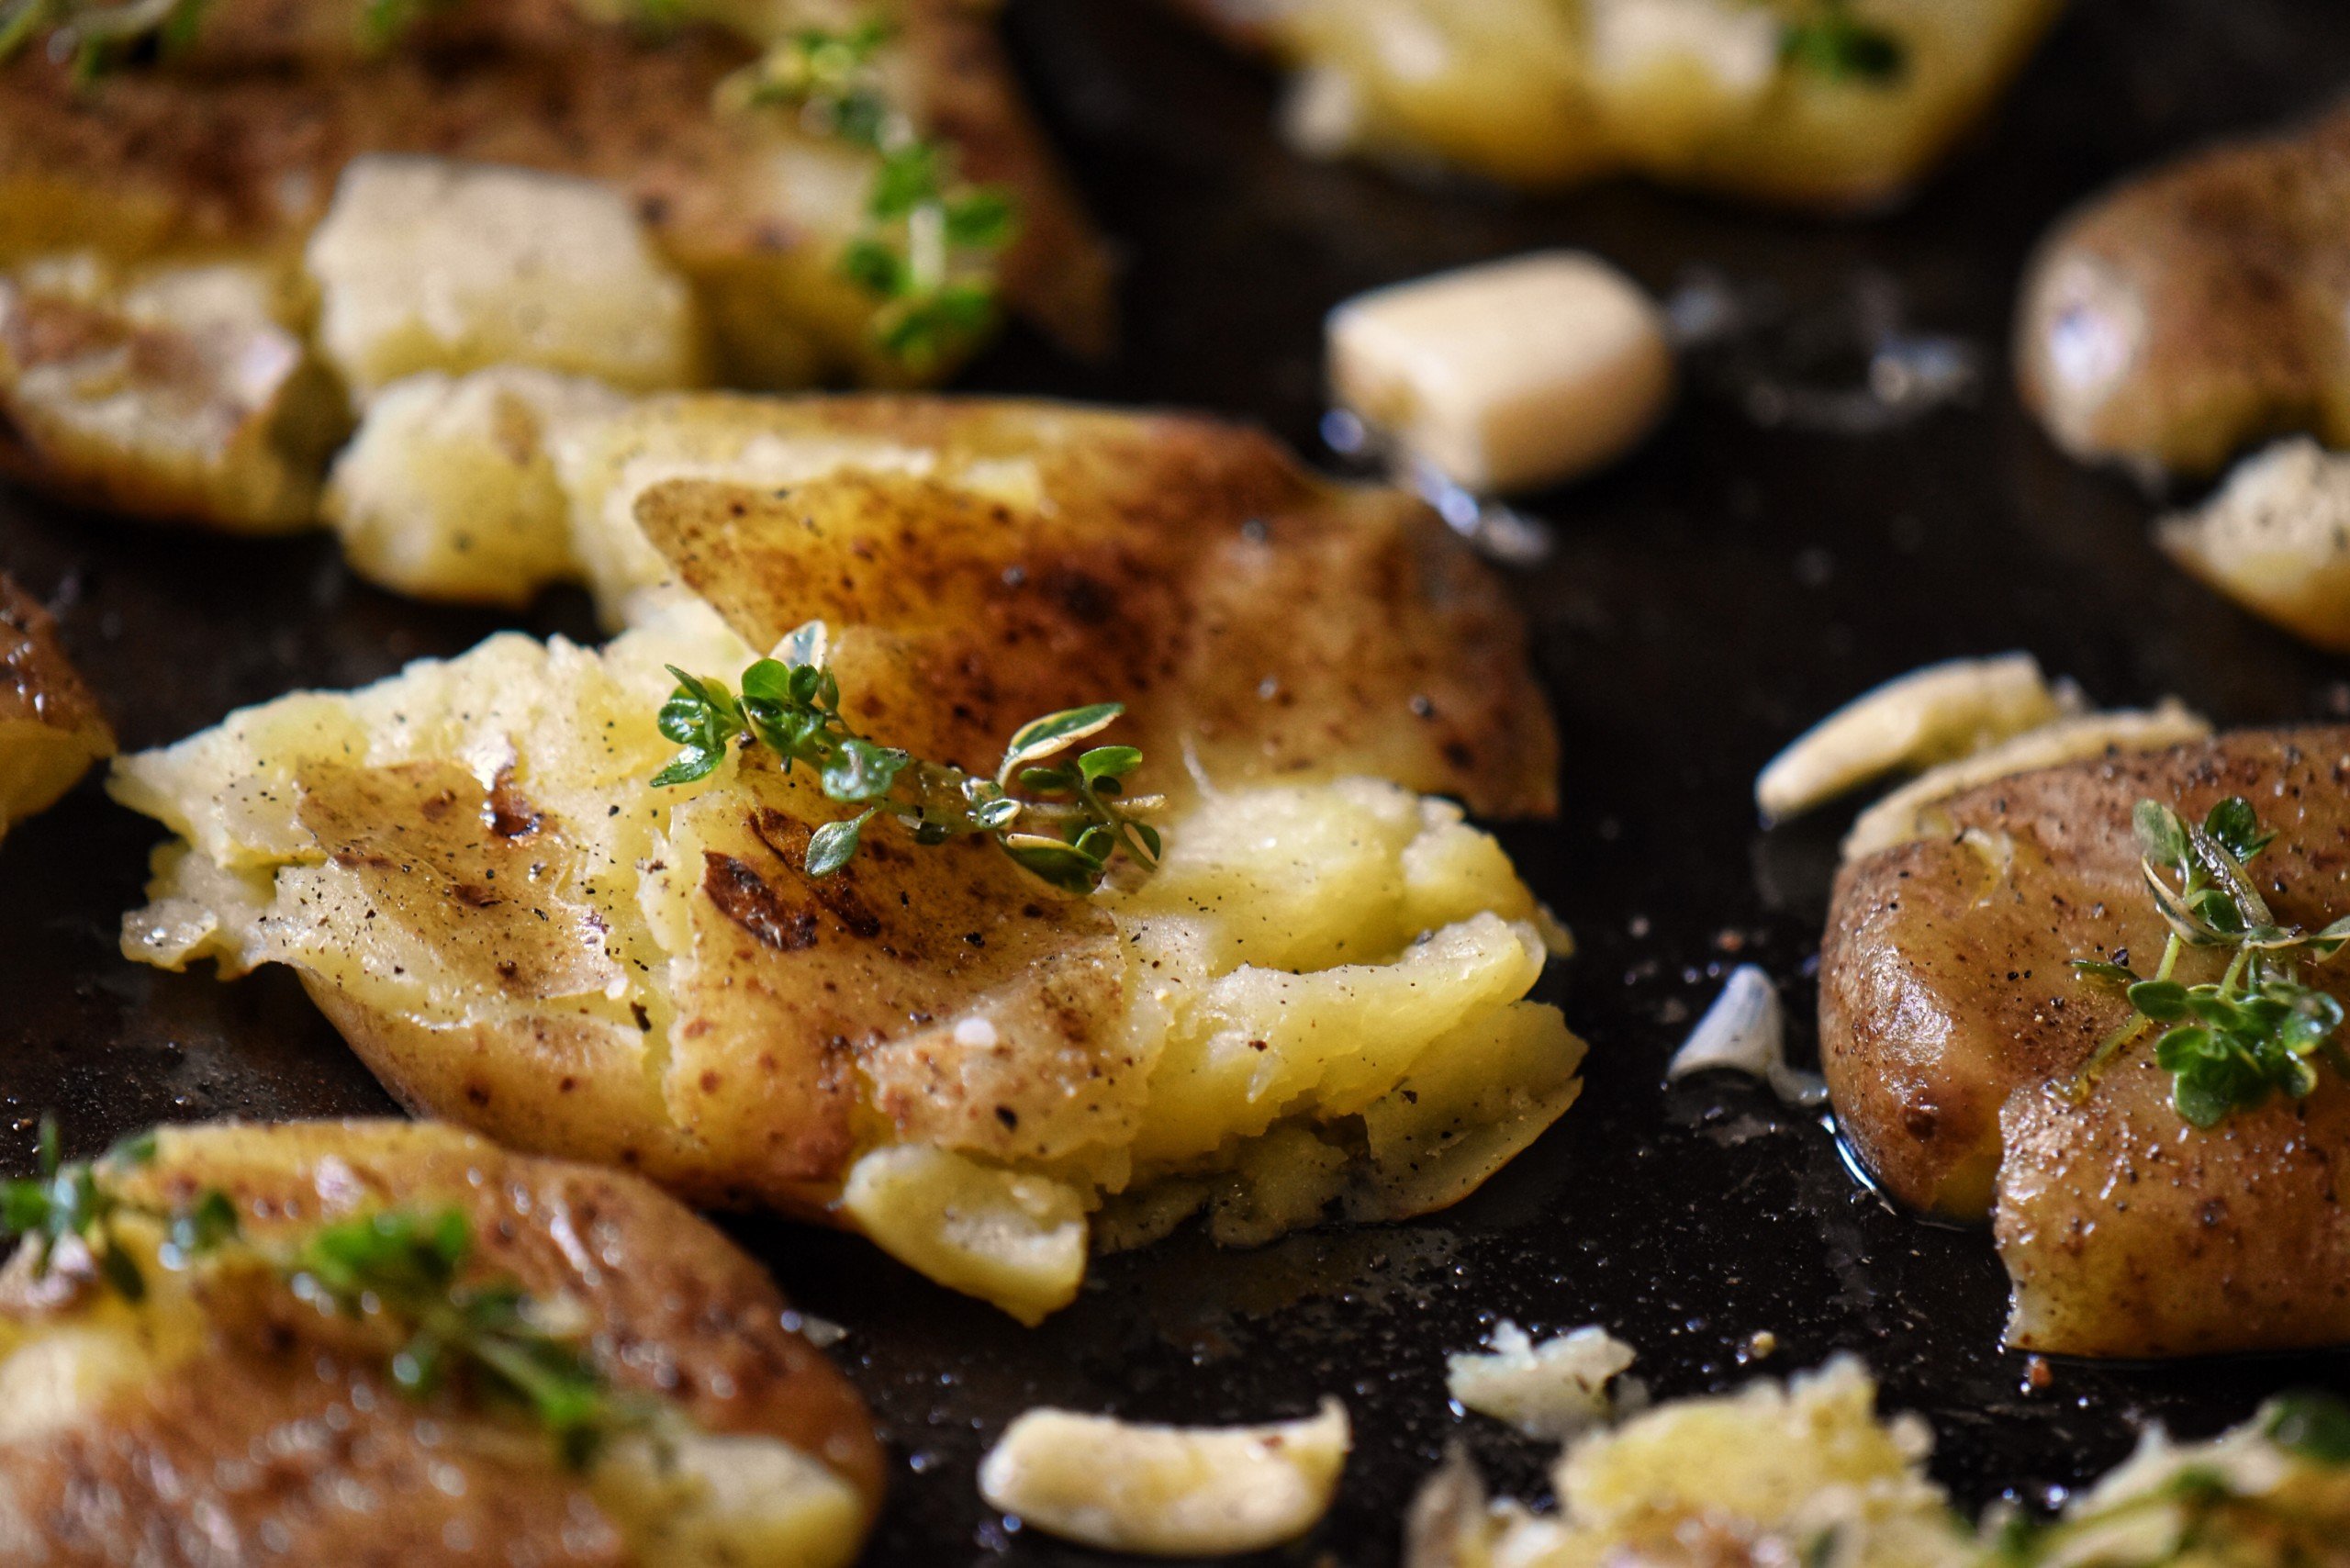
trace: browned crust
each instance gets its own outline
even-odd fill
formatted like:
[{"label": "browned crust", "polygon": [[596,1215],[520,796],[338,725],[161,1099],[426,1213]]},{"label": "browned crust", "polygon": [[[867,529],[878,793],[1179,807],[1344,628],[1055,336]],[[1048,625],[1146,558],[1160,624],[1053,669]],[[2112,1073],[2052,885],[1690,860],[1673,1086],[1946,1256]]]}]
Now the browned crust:
[{"label": "browned crust", "polygon": [[[128,1561],[141,1541],[155,1562],[214,1562],[184,1543],[221,1538],[276,1544],[289,1561],[340,1563],[504,1562],[518,1545],[568,1561],[624,1562],[621,1542],[583,1524],[577,1486],[536,1444],[483,1445],[448,1439],[450,1411],[409,1405],[382,1376],[380,1350],[274,1290],[244,1289],[233,1276],[209,1285],[210,1337],[194,1360],[120,1402],[99,1427],[0,1447],[7,1496],[60,1563]],[[862,1401],[814,1349],[785,1326],[785,1303],[755,1263],[674,1201],[631,1175],[512,1155],[452,1127],[375,1122],[297,1124],[269,1129],[230,1125],[165,1134],[156,1165],[128,1179],[134,1194],[182,1204],[207,1187],[229,1193],[255,1238],[291,1237],[321,1218],[397,1205],[429,1213],[453,1206],[472,1219],[482,1277],[509,1276],[543,1299],[569,1298],[588,1314],[599,1358],[618,1383],[673,1398],[704,1431],[772,1436],[819,1458],[878,1507],[882,1457]],[[34,1322],[52,1308],[17,1274],[0,1314]]]},{"label": "browned crust", "polygon": [[0,574],[0,724],[26,720],[84,739],[94,759],[114,754],[115,738],[95,700],[64,651],[54,620],[42,606],[4,574]]},{"label": "browned crust", "polygon": [[[2279,431],[2313,429],[2337,440],[2350,431],[2350,387],[2340,318],[2350,296],[2350,108],[2342,108],[2285,135],[2224,143],[2130,178],[2087,203],[2051,230],[2028,269],[2019,313],[2016,353],[2020,393],[2059,443],[2076,455],[2193,475],[2210,473],[2247,442]],[[2109,368],[2099,375],[2065,369],[2110,353]]]},{"label": "browned crust", "polygon": [[[2057,1094],[2131,1009],[2075,981],[2069,961],[2125,952],[2146,973],[2164,946],[2165,929],[2143,891],[2130,813],[2139,798],[2160,799],[2198,818],[2228,795],[2246,795],[2281,836],[2259,861],[2262,890],[2283,920],[2316,927],[2350,907],[2350,728],[2242,733],[2156,754],[2067,765],[1989,784],[1946,803],[1952,832],[1869,856],[1839,874],[1819,971],[1821,1056],[1842,1133],[1891,1193],[1912,1205],[1979,1219],[1996,1204],[2001,1249],[2018,1285],[2018,1341],[2067,1353],[2145,1355],[2326,1343],[2350,1337],[2350,1234],[2335,1194],[2350,1178],[2349,1091],[2333,1082],[2301,1109],[2279,1103],[2199,1133],[2178,1119],[2142,1040],[2075,1107]],[[2313,976],[2350,996],[2350,973],[2333,968]]]},{"label": "browned crust", "polygon": [[1102,415],[1067,407],[924,398],[853,398],[787,402],[762,416],[780,434],[872,434],[918,446],[1035,459],[1053,506],[1047,512],[993,503],[923,479],[853,472],[779,492],[692,480],[657,486],[639,500],[637,519],[685,582],[762,648],[810,618],[888,634],[902,652],[889,695],[861,709],[868,727],[921,754],[990,771],[1012,729],[1033,716],[1088,701],[1125,700],[1145,746],[1173,761],[1191,752],[1220,783],[1362,772],[1460,800],[1487,817],[1548,816],[1556,811],[1557,731],[1528,666],[1526,627],[1499,580],[1420,504],[1391,490],[1338,487],[1313,477],[1261,432],[1205,419]]}]

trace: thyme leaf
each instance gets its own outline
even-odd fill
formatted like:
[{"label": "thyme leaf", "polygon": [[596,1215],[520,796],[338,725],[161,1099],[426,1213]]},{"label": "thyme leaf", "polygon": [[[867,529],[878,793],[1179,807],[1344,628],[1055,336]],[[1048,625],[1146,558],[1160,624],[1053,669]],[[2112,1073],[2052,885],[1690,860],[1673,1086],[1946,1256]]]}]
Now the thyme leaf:
[{"label": "thyme leaf", "polygon": [[867,809],[814,829],[804,865],[810,877],[831,876],[853,859],[872,820],[885,815],[923,845],[975,834],[992,835],[1017,864],[1062,890],[1084,895],[1098,889],[1120,848],[1145,869],[1155,868],[1164,852],[1161,834],[1143,818],[1161,806],[1158,797],[1129,797],[1128,781],[1145,761],[1141,750],[1128,745],[1091,746],[1069,761],[1056,761],[1124,715],[1123,704],[1101,703],[1046,715],[1016,730],[992,778],[914,756],[860,735],[842,714],[840,685],[824,661],[825,631],[813,622],[788,638],[779,657],[758,660],[742,673],[739,697],[722,681],[669,667],[678,685],[658,712],[658,729],[682,749],[650,781],[660,789],[709,778],[736,744],[763,745],[779,758],[785,774],[806,766],[827,799]]},{"label": "thyme leaf", "polygon": [[[2077,979],[2129,999],[2132,1018],[2105,1039],[2070,1087],[2074,1099],[2085,1098],[2096,1076],[2119,1051],[2154,1027],[2163,1027],[2154,1046],[2156,1063],[2173,1077],[2173,1106],[2190,1126],[2209,1129],[2237,1111],[2255,1109],[2276,1092],[2301,1100],[2316,1090],[2321,1061],[2350,1077],[2350,1062],[2334,1040],[2345,1019],[2341,1002],[2302,979],[2303,965],[2323,964],[2350,944],[2350,917],[2313,933],[2279,924],[2246,868],[2277,837],[2243,797],[2229,797],[2195,824],[2157,801],[2141,800],[2132,813],[2143,882],[2170,932],[2155,974],[2143,979],[2126,965],[2096,958],[2073,962]],[[2177,962],[2189,947],[2227,954],[2224,969],[2216,980],[2189,985],[2173,978]]]},{"label": "thyme leaf", "polygon": [[1781,57],[1784,62],[1815,73],[1831,82],[1854,82],[1885,86],[1903,75],[1908,67],[1908,49],[1896,34],[1853,17],[1850,0],[1823,0],[1815,16],[1785,24],[1781,34]]}]

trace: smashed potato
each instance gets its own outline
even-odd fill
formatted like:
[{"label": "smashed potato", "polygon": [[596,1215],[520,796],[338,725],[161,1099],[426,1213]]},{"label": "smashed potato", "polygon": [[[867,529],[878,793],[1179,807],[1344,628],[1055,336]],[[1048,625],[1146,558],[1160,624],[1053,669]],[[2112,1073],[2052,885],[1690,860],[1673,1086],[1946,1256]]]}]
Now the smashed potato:
[{"label": "smashed potato", "polygon": [[[760,106],[735,74],[805,29],[877,18],[892,29],[873,51],[876,89],[917,133],[949,151],[958,178],[1010,192],[1017,220],[992,264],[1002,303],[1083,353],[1107,346],[1111,286],[1106,257],[1021,106],[983,7],[930,0],[891,0],[854,9],[694,1],[658,39],[589,0],[513,0],[487,6],[423,6],[395,48],[361,50],[349,0],[222,0],[207,6],[191,46],[84,83],[46,49],[19,50],[0,72],[0,407],[28,435],[11,465],[30,481],[138,515],[246,530],[309,525],[325,458],[349,419],[348,397],[409,371],[463,372],[496,361],[599,375],[637,390],[702,384],[797,387],[842,378],[898,386],[948,375],[983,334],[911,358],[880,342],[889,302],[844,274],[844,251],[866,233],[878,155],[832,137],[789,106]],[[261,279],[274,309],[223,314],[209,296],[56,297],[58,269],[86,264],[138,284],[152,273],[218,268]]]},{"label": "smashed potato", "polygon": [[114,755],[115,736],[59,641],[55,623],[46,610],[4,575],[0,575],[0,836],[15,823],[50,807],[84,775],[93,762]]},{"label": "smashed potato", "polygon": [[2340,327],[2350,296],[2341,220],[2350,207],[2350,111],[2338,110],[2297,131],[2208,149],[2126,180],[2063,219],[2042,243],[2026,276],[2018,314],[2016,356],[2020,394],[2057,444],[2077,459],[2118,462],[2148,476],[2212,474],[2248,442],[2288,431],[2310,431],[2335,446],[2350,442],[2350,368]]},{"label": "smashed potato", "polygon": [[1403,163],[1447,162],[1506,184],[1546,189],[1631,170],[1668,183],[1806,208],[1862,209],[1882,206],[1908,188],[1986,112],[2061,7],[2061,0],[1858,0],[1845,12],[1803,0],[1188,0],[1215,25],[1296,67],[1287,118],[1292,140],[1320,154],[1360,153]]},{"label": "smashed potato", "polygon": [[[1389,495],[1315,485],[1259,439],[1194,421],[901,399],[768,404],[708,398],[660,406],[599,429],[607,470],[686,435],[804,473],[796,482],[666,479],[639,493],[629,544],[655,567],[634,628],[599,652],[507,635],[356,693],[291,695],[118,769],[117,797],[170,825],[148,907],[126,919],[125,950],[156,965],[286,963],[396,1094],[516,1145],[632,1166],[698,1198],[834,1216],[934,1277],[1034,1321],[1075,1293],[1094,1212],[1115,1201],[1102,1240],[1133,1245],[1204,1207],[1223,1239],[1258,1241],[1328,1213],[1393,1218],[1456,1202],[1541,1133],[1576,1097],[1581,1047],[1552,1009],[1524,1001],[1558,935],[1497,846],[1428,788],[1498,812],[1548,808],[1553,742],[1505,601],[1433,518]],[[755,747],[675,790],[648,782],[674,750],[654,723],[677,668],[730,675],[810,618],[830,624],[830,664],[860,731],[931,758],[991,773],[1004,738],[1025,719],[1115,694],[1131,705],[1116,732],[1152,759],[1138,787],[1168,796],[1164,865],[1089,899],[1057,891],[976,837],[923,848],[884,837],[829,877],[807,870],[813,829],[843,814],[811,776]]]},{"label": "smashed potato", "polygon": [[[2350,1311],[2337,1282],[2350,1274],[2350,1246],[2335,1195],[2350,1176],[2350,1086],[2329,1070],[2304,1102],[2277,1097],[2202,1130],[2181,1119],[2150,1035],[2121,1049],[2078,1096],[2067,1092],[2092,1056],[2131,1016],[2131,1003],[2076,979],[2074,959],[2137,958],[2151,971],[2169,932],[2148,894],[2132,812],[2151,798],[2199,821],[2223,798],[2244,796],[2281,836],[2260,858],[2260,886],[2279,921],[2319,930],[2350,904],[2338,846],[2350,823],[2343,785],[2350,776],[2350,731],[2315,729],[2237,733],[2148,755],[2099,756],[1976,786],[1937,805],[1941,831],[1869,854],[1840,871],[1820,960],[1820,1049],[1841,1129],[1887,1191],[1907,1204],[1967,1221],[1990,1215],[2013,1288],[2008,1338],[2020,1348],[2065,1354],[2151,1357],[2338,1344],[2350,1338]],[[2194,948],[2177,965],[2182,984],[2216,977],[2223,960]],[[2350,993],[2343,967],[2308,969],[2309,983]]]},{"label": "smashed potato", "polygon": [[[525,1556],[625,1568],[841,1568],[855,1558],[880,1499],[881,1454],[862,1402],[816,1350],[781,1326],[783,1304],[763,1273],[713,1229],[633,1176],[510,1155],[470,1135],[427,1124],[355,1122],[164,1129],[150,1157],[115,1156],[100,1168],[106,1189],[128,1205],[106,1231],[145,1282],[136,1301],[109,1286],[84,1247],[26,1245],[0,1275],[0,1552],[11,1561],[76,1563],[146,1560],[157,1540],[260,1542],[292,1562],[509,1562]],[[528,1417],[444,1383],[420,1400],[395,1383],[399,1338],[300,1299],[268,1262],[325,1226],[393,1210],[421,1217],[454,1212],[469,1222],[468,1282],[509,1281],[574,1332],[614,1388],[652,1402],[645,1429],[617,1434],[573,1469]],[[238,1221],[239,1240],[198,1260],[176,1253],[162,1217],[220,1193]]]},{"label": "smashed potato", "polygon": [[1631,1562],[1809,1562],[1830,1568],[1970,1568],[1978,1562],[1974,1542],[1923,1471],[1931,1435],[1917,1417],[1877,1418],[1873,1382],[1857,1360],[1840,1358],[1784,1385],[1760,1381],[1734,1394],[1675,1401],[1575,1442],[1554,1468],[1559,1513],[1539,1516],[1512,1502],[1488,1507],[1477,1475],[1463,1457],[1433,1479],[1414,1507],[1406,1568],[1588,1568]]}]

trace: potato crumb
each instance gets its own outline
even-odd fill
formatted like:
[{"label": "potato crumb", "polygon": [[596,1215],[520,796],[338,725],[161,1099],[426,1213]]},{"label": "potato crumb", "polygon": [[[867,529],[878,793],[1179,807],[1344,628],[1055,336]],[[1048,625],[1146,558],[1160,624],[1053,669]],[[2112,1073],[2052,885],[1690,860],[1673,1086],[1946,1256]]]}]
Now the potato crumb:
[{"label": "potato crumb", "polygon": [[1032,1409],[1017,1418],[979,1466],[979,1489],[987,1503],[1045,1532],[1104,1550],[1170,1556],[1223,1556],[1266,1550],[1303,1536],[1327,1512],[1351,1445],[1348,1415],[1339,1401],[1326,1398],[1312,1418],[1252,1427],[1195,1428],[1147,1425],[1050,1408]]},{"label": "potato crumb", "polygon": [[1561,1441],[1607,1419],[1614,1407],[1607,1385],[1635,1361],[1634,1350],[1598,1327],[1588,1327],[1537,1343],[1514,1322],[1505,1318],[1494,1328],[1486,1351],[1454,1354],[1448,1358],[1447,1387],[1451,1397],[1465,1408],[1505,1421],[1527,1436]]}]

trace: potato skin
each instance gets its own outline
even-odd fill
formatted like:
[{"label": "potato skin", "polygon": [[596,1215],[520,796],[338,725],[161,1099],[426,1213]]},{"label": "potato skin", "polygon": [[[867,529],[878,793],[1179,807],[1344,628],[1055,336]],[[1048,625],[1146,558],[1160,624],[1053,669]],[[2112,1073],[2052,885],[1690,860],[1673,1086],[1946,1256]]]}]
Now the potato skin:
[{"label": "potato skin", "polygon": [[70,661],[59,639],[55,622],[43,607],[4,574],[0,574],[0,835],[13,823],[48,808],[80,778],[92,762],[115,754],[115,737],[92,694]]},{"label": "potato skin", "polygon": [[[504,1562],[512,1546],[536,1544],[554,1561],[583,1500],[577,1482],[533,1447],[509,1451],[462,1442],[427,1449],[423,1421],[368,1358],[341,1355],[325,1321],[274,1298],[238,1294],[232,1285],[220,1295],[196,1353],[83,1424],[0,1447],[0,1514],[32,1522],[54,1563],[124,1561],[136,1540],[175,1543],[210,1518],[235,1541],[286,1538],[288,1561],[363,1563]],[[467,1213],[484,1276],[507,1275],[543,1300],[561,1293],[588,1312],[618,1383],[663,1392],[705,1432],[774,1437],[818,1459],[877,1507],[882,1456],[860,1399],[814,1349],[782,1327],[783,1302],[761,1271],[711,1228],[635,1177],[517,1156],[448,1126],[379,1121],[166,1129],[155,1162],[121,1179],[127,1194],[171,1206],[217,1188],[235,1201],[251,1237],[288,1238],[324,1218],[390,1205]],[[0,1323],[35,1331],[58,1306],[19,1270],[0,1289]],[[270,1453],[248,1486],[207,1483],[221,1462]],[[354,1485],[398,1504],[361,1511],[317,1503]],[[584,1560],[627,1562],[621,1542],[608,1540]],[[173,1554],[173,1543],[156,1562],[243,1560]]]},{"label": "potato skin", "polygon": [[[1842,1132],[1890,1193],[1910,1205],[1975,1219],[1997,1207],[1998,1238],[2018,1290],[2013,1338],[2047,1350],[2145,1355],[2331,1341],[2350,1336],[2339,1281],[2350,1277],[2350,1235],[2332,1193],[2350,1181],[2350,1142],[2334,1132],[2343,1086],[2331,1081],[2300,1112],[2277,1104],[2199,1134],[2176,1116],[2144,1040],[2123,1054],[2078,1108],[2051,1100],[2047,1084],[2068,1080],[2131,1009],[2075,981],[2069,961],[2126,951],[2143,973],[2161,953],[2165,931],[2143,889],[2130,815],[2137,799],[2157,798],[2197,818],[2228,795],[2245,795],[2282,835],[2257,862],[2262,890],[2283,920],[2317,927],[2350,907],[2350,729],[2247,732],[2162,753],[2069,765],[1982,786],[1946,803],[1951,835],[1905,844],[1851,864],[1840,874],[1821,958],[1821,1056]],[[2274,1253],[2305,1260],[2266,1277],[2239,1260]],[[2311,971],[2337,994],[2350,994],[2350,970]],[[2192,954],[2180,974],[2205,979]]]},{"label": "potato skin", "polygon": [[742,426],[787,442],[880,437],[954,457],[1033,462],[1048,508],[1013,508],[912,476],[850,472],[782,490],[697,482],[660,484],[638,498],[637,521],[685,586],[711,603],[753,647],[767,647],[811,618],[856,629],[863,641],[837,648],[844,685],[865,694],[871,728],[917,753],[990,772],[1011,731],[1039,713],[1112,698],[1128,703],[1147,753],[1194,756],[1218,784],[1360,772],[1460,800],[1485,817],[1548,816],[1556,811],[1557,732],[1528,667],[1524,625],[1499,582],[1423,505],[1395,491],[1319,480],[1261,432],[1205,419],[1115,414],[1039,403],[869,397],[771,402],[707,396],[667,400],[661,418]]},{"label": "potato skin", "polygon": [[2248,442],[2286,430],[2310,430],[2336,446],[2350,439],[2350,369],[2339,324],[2350,297],[2350,109],[2340,109],[2285,135],[2222,144],[2123,181],[2064,218],[2042,242],[2028,269],[2018,315],[2016,354],[2020,391],[2057,444],[2079,459],[2120,462],[2146,474],[2210,475]]}]

